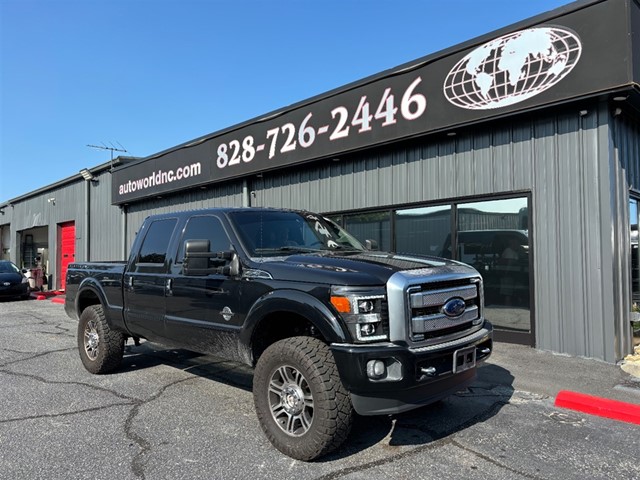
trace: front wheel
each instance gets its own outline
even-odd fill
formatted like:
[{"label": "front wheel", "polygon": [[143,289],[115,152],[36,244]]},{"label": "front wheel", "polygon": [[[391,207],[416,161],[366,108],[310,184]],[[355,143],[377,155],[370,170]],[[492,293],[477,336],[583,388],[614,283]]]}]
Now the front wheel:
[{"label": "front wheel", "polygon": [[78,347],[81,360],[85,368],[90,372],[96,374],[110,373],[119,367],[123,358],[125,337],[123,333],[111,329],[106,319],[102,305],[94,305],[86,308],[82,313],[79,320],[77,336]]},{"label": "front wheel", "polygon": [[270,441],[278,450],[295,459],[309,461],[326,454],[339,447],[347,437],[353,420],[353,410],[348,393],[341,383],[332,353],[324,343],[312,337],[292,337],[275,343],[265,350],[258,362],[254,376],[253,392],[255,407],[261,427]]}]

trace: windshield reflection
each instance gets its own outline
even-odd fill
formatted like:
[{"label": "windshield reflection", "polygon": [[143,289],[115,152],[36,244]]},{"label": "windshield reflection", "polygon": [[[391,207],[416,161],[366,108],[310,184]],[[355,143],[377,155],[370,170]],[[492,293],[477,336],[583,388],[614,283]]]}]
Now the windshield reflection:
[{"label": "windshield reflection", "polygon": [[230,212],[229,217],[250,256],[256,257],[286,255],[297,253],[312,253],[338,251],[361,251],[365,250],[361,243],[332,221],[317,214],[291,211],[259,211],[244,211]]}]

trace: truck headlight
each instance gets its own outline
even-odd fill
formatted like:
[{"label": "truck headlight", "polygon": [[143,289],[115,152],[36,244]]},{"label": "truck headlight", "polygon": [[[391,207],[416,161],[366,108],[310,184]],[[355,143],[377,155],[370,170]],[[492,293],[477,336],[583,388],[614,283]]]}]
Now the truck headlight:
[{"label": "truck headlight", "polygon": [[386,297],[384,293],[384,288],[370,288],[338,287],[334,286],[331,290],[331,302],[344,320],[353,338],[358,342],[367,342],[388,340],[388,321],[385,313]]}]

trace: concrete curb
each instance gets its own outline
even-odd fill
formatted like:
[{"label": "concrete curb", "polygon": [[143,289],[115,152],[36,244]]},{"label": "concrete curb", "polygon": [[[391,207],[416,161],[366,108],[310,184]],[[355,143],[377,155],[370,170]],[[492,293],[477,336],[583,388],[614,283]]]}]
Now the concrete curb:
[{"label": "concrete curb", "polygon": [[640,405],[602,398],[570,391],[564,390],[558,393],[555,402],[555,406],[579,411],[589,414],[631,423],[640,424]]}]

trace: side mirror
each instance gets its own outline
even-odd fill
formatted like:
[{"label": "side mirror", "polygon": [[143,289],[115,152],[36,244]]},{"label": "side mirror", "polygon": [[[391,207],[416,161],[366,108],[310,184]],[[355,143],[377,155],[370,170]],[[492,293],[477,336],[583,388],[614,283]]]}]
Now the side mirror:
[{"label": "side mirror", "polygon": [[183,265],[183,271],[185,275],[194,276],[204,276],[212,274],[220,274],[228,276],[237,276],[240,272],[240,262],[236,252],[232,251],[210,252],[210,240],[202,240],[194,239],[185,241],[185,255]]},{"label": "side mirror", "polygon": [[365,240],[365,246],[367,249],[368,250],[372,251],[376,251],[379,249],[378,242],[374,240],[370,239],[366,239],[368,240]]}]

